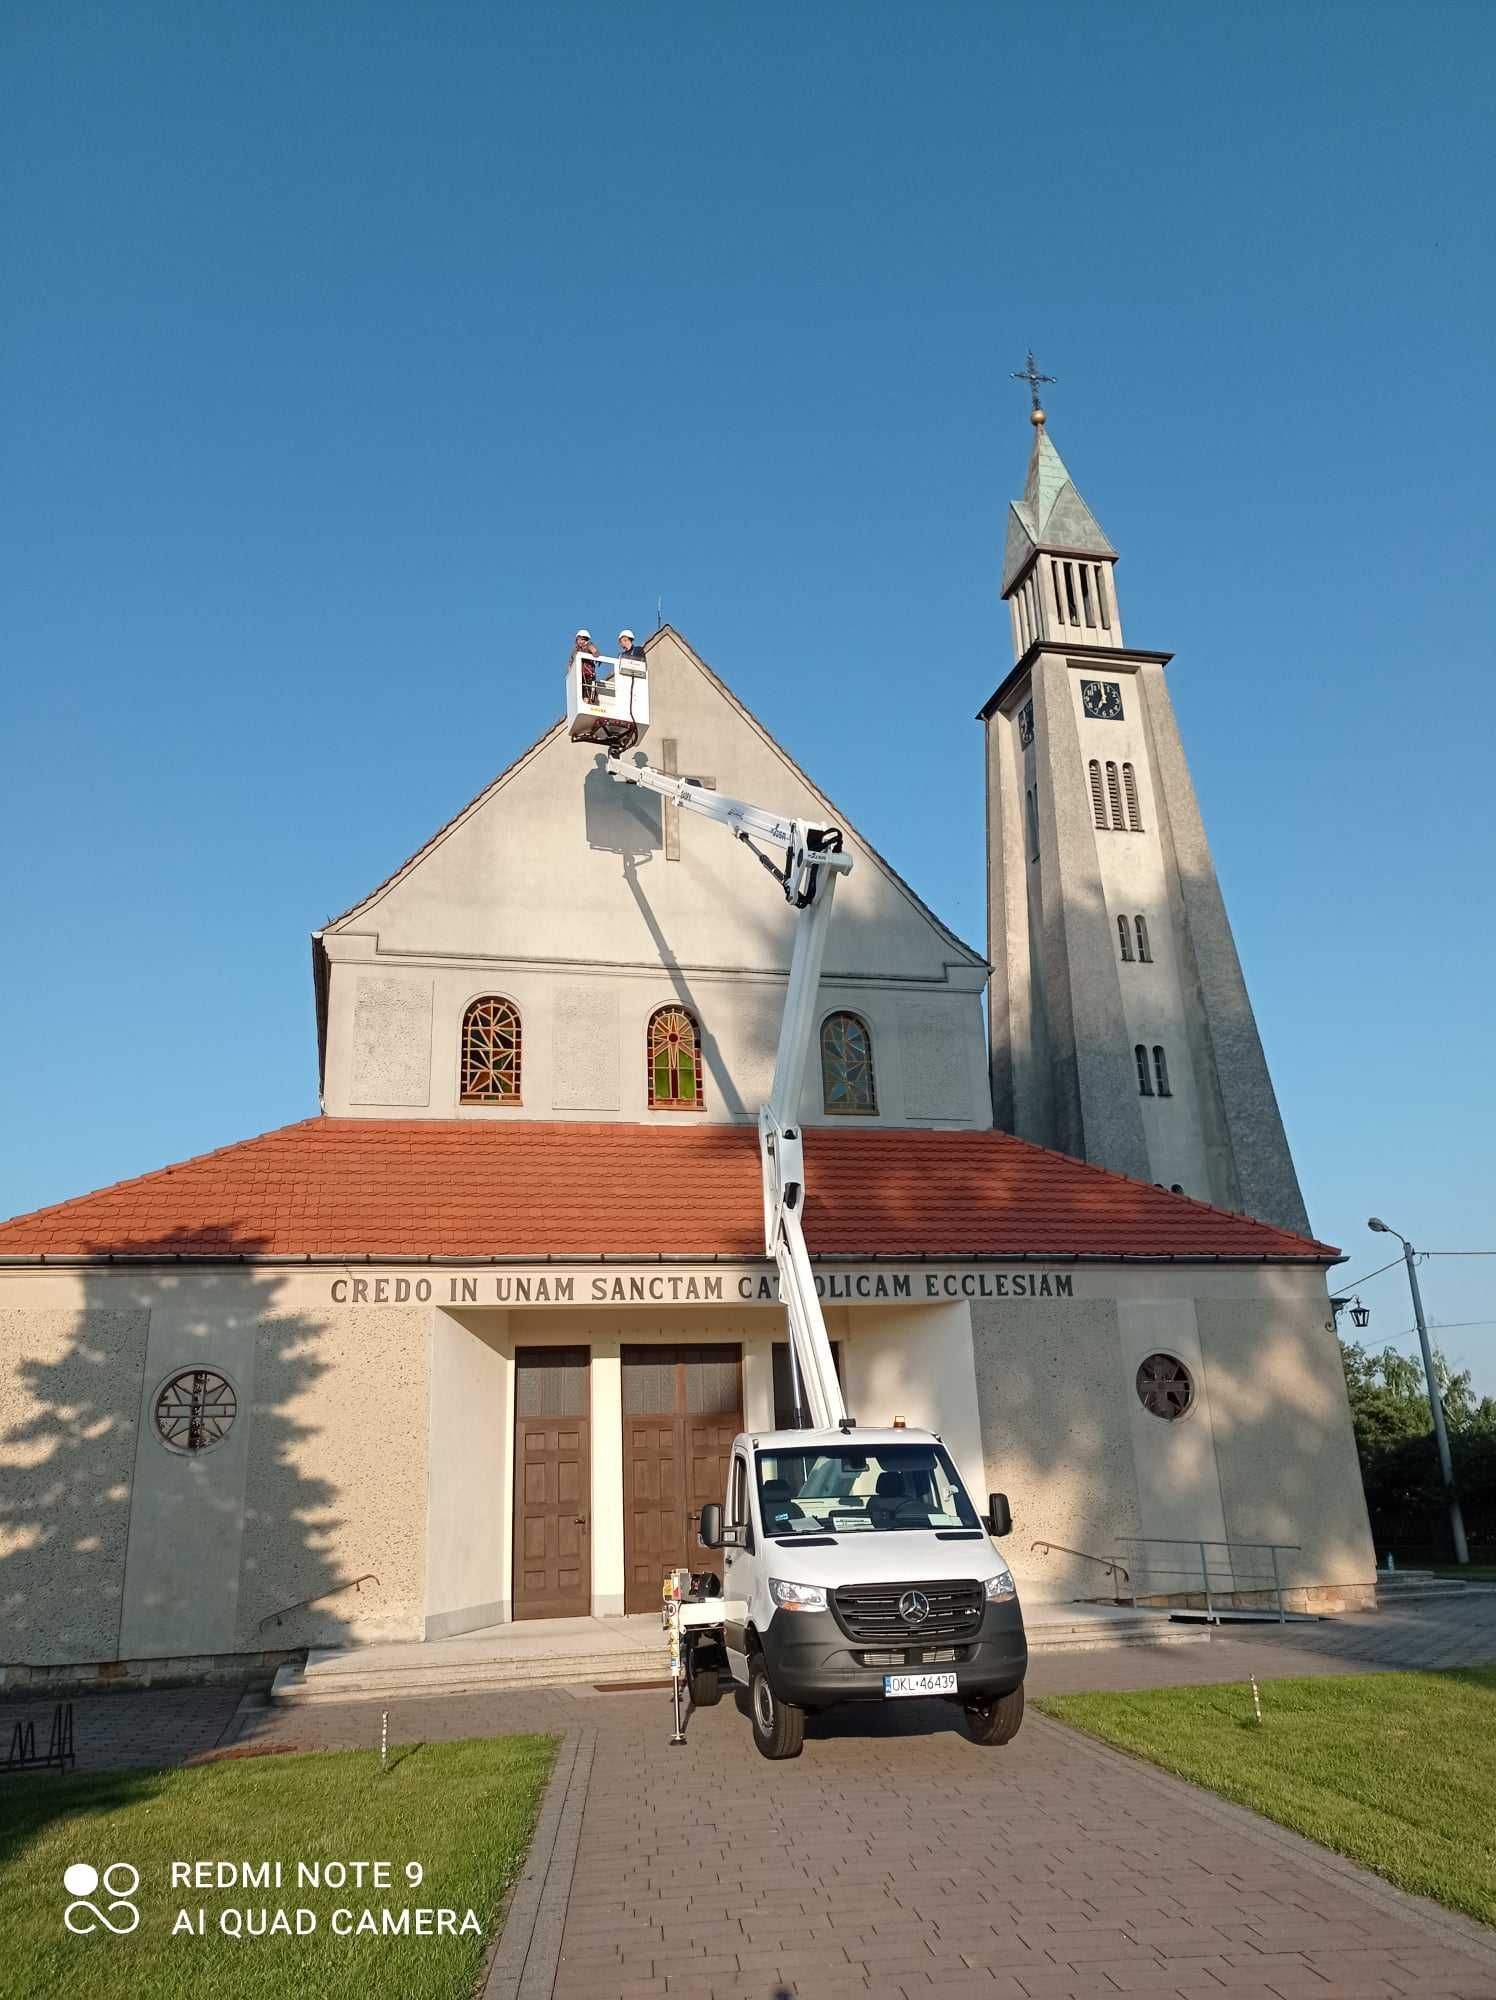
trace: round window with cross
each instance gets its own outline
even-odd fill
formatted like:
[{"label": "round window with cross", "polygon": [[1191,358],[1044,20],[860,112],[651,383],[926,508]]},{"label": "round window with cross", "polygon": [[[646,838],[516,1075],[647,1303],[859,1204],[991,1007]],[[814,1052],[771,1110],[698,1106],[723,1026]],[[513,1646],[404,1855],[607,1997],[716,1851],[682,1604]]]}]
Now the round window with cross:
[{"label": "round window with cross", "polygon": [[238,1413],[235,1389],[223,1374],[207,1367],[180,1370],[169,1377],[158,1390],[154,1405],[154,1425],[163,1444],[173,1451],[194,1454],[213,1448],[225,1439]]},{"label": "round window with cross", "polygon": [[1145,1409],[1161,1419],[1176,1420],[1186,1414],[1193,1402],[1193,1382],[1189,1371],[1178,1358],[1160,1351],[1147,1356],[1136,1371],[1136,1392]]}]

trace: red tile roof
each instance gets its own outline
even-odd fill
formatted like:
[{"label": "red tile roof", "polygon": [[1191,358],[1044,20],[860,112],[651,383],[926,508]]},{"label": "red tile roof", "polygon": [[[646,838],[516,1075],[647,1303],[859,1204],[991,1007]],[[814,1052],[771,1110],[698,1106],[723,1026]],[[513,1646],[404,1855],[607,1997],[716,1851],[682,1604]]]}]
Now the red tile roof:
[{"label": "red tile roof", "polygon": [[[564,1257],[761,1256],[757,1130],[740,1125],[333,1119],[320,1116],[0,1224],[0,1258],[45,1255]],[[816,1256],[1073,1257],[1328,1261],[1338,1254],[1327,1246],[1088,1165],[998,1132],[836,1128],[808,1128],[806,1238]]]}]

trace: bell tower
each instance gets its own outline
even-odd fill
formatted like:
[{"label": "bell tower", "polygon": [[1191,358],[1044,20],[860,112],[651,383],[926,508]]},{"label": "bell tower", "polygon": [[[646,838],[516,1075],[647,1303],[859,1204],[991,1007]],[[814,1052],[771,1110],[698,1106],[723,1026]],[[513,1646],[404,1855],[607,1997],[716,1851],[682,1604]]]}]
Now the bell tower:
[{"label": "bell tower", "polygon": [[995,1124],[1029,1140],[1302,1233],[1308,1222],[1165,681],[1169,654],[1126,645],[1115,581],[1117,556],[1049,436],[1032,355],[1020,378],[1031,384],[1034,436],[1023,497],[1008,509],[1001,589],[1012,620],[1013,664],[985,706],[989,906],[989,1040]]}]

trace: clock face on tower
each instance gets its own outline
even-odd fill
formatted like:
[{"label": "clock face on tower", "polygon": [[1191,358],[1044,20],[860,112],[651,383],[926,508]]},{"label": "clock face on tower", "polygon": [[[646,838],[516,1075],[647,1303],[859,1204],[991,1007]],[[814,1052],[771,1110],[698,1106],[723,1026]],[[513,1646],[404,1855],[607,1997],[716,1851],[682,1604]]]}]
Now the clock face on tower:
[{"label": "clock face on tower", "polygon": [[1123,710],[1120,683],[1108,681],[1104,682],[1084,680],[1080,683],[1084,714],[1093,719],[1123,720]]}]

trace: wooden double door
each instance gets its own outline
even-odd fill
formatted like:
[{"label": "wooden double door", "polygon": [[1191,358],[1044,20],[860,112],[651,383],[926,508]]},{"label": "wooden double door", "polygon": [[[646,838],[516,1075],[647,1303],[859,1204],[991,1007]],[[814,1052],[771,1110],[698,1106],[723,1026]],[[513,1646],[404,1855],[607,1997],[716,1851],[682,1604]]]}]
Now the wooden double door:
[{"label": "wooden double door", "polygon": [[587,1615],[591,1609],[590,1378],[587,1348],[523,1348],[516,1350],[513,1612],[514,1619]]},{"label": "wooden double door", "polygon": [[632,1613],[659,1609],[663,1572],[675,1567],[721,1572],[721,1553],[702,1550],[696,1538],[701,1506],[723,1499],[733,1438],[742,1430],[741,1349],[735,1344],[624,1346],[621,1353],[624,1463],[625,1611]]}]

